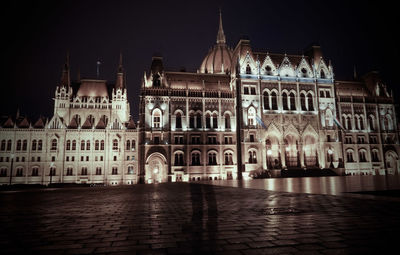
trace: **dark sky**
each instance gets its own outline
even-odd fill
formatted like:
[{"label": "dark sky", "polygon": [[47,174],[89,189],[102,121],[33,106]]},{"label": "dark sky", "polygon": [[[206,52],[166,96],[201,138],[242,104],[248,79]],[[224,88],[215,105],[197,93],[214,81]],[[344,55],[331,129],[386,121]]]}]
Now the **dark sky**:
[{"label": "dark sky", "polygon": [[52,117],[54,89],[59,81],[67,50],[70,52],[71,76],[75,80],[79,69],[82,78],[96,78],[96,60],[101,60],[100,78],[114,82],[116,75],[119,53],[122,52],[124,65],[127,76],[128,97],[131,104],[131,113],[137,120],[139,88],[144,71],[149,69],[152,55],[158,51],[164,56],[164,67],[177,70],[184,66],[187,70],[196,70],[210,47],[215,43],[218,26],[218,9],[222,9],[223,23],[228,45],[234,47],[241,36],[246,35],[250,38],[253,49],[261,49],[276,53],[289,53],[302,54],[305,47],[312,43],[317,43],[321,45],[325,59],[331,59],[337,79],[352,79],[354,64],[359,74],[374,70],[379,70],[384,81],[395,90],[396,95],[400,95],[400,89],[396,87],[400,81],[396,64],[399,59],[399,39],[394,38],[399,34],[397,9],[392,2],[379,1],[354,3],[347,1],[206,1],[80,1],[71,0],[67,1],[11,1],[3,6],[2,22],[3,62],[3,79],[1,83],[1,115],[14,114],[19,106],[21,113],[36,119],[40,114]]}]

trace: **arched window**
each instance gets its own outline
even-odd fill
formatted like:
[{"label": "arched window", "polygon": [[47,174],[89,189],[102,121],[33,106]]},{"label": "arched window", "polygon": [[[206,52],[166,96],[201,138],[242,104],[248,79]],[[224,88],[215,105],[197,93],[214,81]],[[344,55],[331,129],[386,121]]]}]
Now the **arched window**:
[{"label": "arched window", "polygon": [[268,75],[272,75],[272,70],[271,66],[267,65],[265,68],[266,74]]},{"label": "arched window", "polygon": [[157,108],[153,111],[152,122],[153,122],[152,125],[153,128],[160,128],[161,126],[161,122],[162,118],[160,117],[162,117],[161,110]]},{"label": "arched window", "polygon": [[304,94],[302,94],[304,93],[300,94],[300,98],[301,108],[302,111],[307,111],[306,104],[306,99]]},{"label": "arched window", "polygon": [[371,157],[373,162],[377,162],[381,161],[379,159],[379,154],[378,150],[374,149],[371,151]]},{"label": "arched window", "polygon": [[[1,146],[0,150],[3,151],[5,151],[6,147],[6,140],[2,140],[1,142]],[[36,140],[34,140],[35,142],[35,148],[36,146]]]},{"label": "arched window", "polygon": [[96,151],[99,150],[99,140],[95,140],[95,149]]},{"label": "arched window", "polygon": [[118,140],[116,139],[113,140],[113,145],[112,150],[117,151],[118,149]]},{"label": "arched window", "polygon": [[38,151],[42,151],[42,140],[39,140],[38,143]]},{"label": "arched window", "polygon": [[53,139],[51,142],[51,150],[56,150],[57,148],[57,139]]},{"label": "arched window", "polygon": [[263,106],[264,110],[268,110],[270,109],[269,102],[269,95],[267,91],[266,90],[263,94]]},{"label": "arched window", "polygon": [[130,146],[131,148],[130,144],[130,140],[127,140],[126,143],[126,150],[130,150]]},{"label": "arched window", "polygon": [[209,152],[208,155],[208,164],[211,165],[217,165],[217,153],[213,151],[211,152]]},{"label": "arched window", "polygon": [[296,110],[296,108],[295,95],[292,91],[289,96],[290,100],[289,98],[290,102],[290,110]]},{"label": "arched window", "polygon": [[230,129],[231,127],[231,123],[230,116],[227,112],[225,115],[225,129]]},{"label": "arched window", "polygon": [[20,151],[21,150],[22,142],[23,141],[19,140],[18,139],[16,147],[16,151]]},{"label": "arched window", "polygon": [[346,126],[348,130],[352,130],[351,116],[348,116],[346,120]]},{"label": "arched window", "polygon": [[216,113],[214,113],[212,117],[213,124],[213,128],[216,129],[218,128],[218,117]]},{"label": "arched window", "polygon": [[248,162],[251,164],[253,164],[257,163],[257,158],[256,151],[251,150],[248,152],[249,156]]},{"label": "arched window", "polygon": [[[66,149],[68,152],[71,148],[71,141],[69,140],[68,139],[66,145]],[[35,142],[35,148],[36,146],[36,140]],[[32,149],[33,151],[33,147],[32,145]]]},{"label": "arched window", "polygon": [[174,165],[177,166],[183,166],[184,164],[184,156],[183,152],[179,151],[175,153],[174,160]]},{"label": "arched window", "polygon": [[366,155],[366,151],[362,149],[360,150],[359,151],[359,162],[367,162]]},{"label": "arched window", "polygon": [[312,94],[308,94],[307,96],[308,106],[308,110],[310,111],[314,111],[313,101],[313,97]]},{"label": "arched window", "polygon": [[347,162],[354,162],[353,153],[353,151],[351,150],[347,150],[346,153]]},{"label": "arched window", "polygon": [[193,113],[190,113],[189,118],[189,128],[195,128],[195,119]]},{"label": "arched window", "polygon": [[304,78],[308,77],[307,71],[306,68],[302,68],[301,71],[301,76]]},{"label": "arched window", "polygon": [[131,142],[131,147],[132,151],[135,151],[136,149],[136,142],[137,141],[133,140]]},{"label": "arched window", "polygon": [[200,113],[197,113],[196,118],[196,127],[198,128],[202,128],[202,117]]},{"label": "arched window", "polygon": [[104,150],[104,140],[101,140],[100,149],[100,150]]},{"label": "arched window", "polygon": [[158,74],[154,74],[153,79],[153,86],[155,87],[159,87],[161,86],[161,82],[160,77]]},{"label": "arched window", "polygon": [[288,106],[288,96],[286,92],[283,92],[282,96],[282,100],[283,110],[287,110],[289,109]]},{"label": "arched window", "polygon": [[364,130],[364,118],[362,114],[359,118],[359,130]]},{"label": "arched window", "polygon": [[90,150],[90,144],[91,146],[90,140],[87,140],[86,145],[86,150]]},{"label": "arched window", "polygon": [[273,93],[272,91],[271,96],[272,110],[278,110],[277,97],[277,95],[274,91]]},{"label": "arched window", "polygon": [[254,107],[249,107],[248,112],[248,124],[249,126],[253,126],[256,125],[256,111]]},{"label": "arched window", "polygon": [[[32,151],[36,151],[37,147],[37,141],[35,140],[32,141],[31,149]],[[4,148],[5,146],[5,142],[3,139],[4,143]],[[2,149],[3,147],[3,142],[2,144]],[[68,146],[68,141],[67,144]]]},{"label": "arched window", "polygon": [[206,119],[206,128],[211,128],[211,118],[209,113],[207,113],[205,117]]},{"label": "arched window", "polygon": [[224,153],[225,159],[225,165],[233,165],[233,156],[232,152],[226,152]]},{"label": "arched window", "polygon": [[198,152],[193,152],[192,155],[192,165],[200,165],[200,153]]},{"label": "arched window", "polygon": [[27,140],[23,140],[22,151],[26,151],[27,149]]},{"label": "arched window", "polygon": [[85,141],[83,140],[81,140],[81,150],[85,150]]},{"label": "arched window", "polygon": [[181,114],[182,113],[178,112],[176,114],[176,128],[177,128],[181,129],[182,127],[182,119]]},{"label": "arched window", "polygon": [[251,68],[249,64],[247,64],[246,69],[246,74],[251,74]]},{"label": "arched window", "polygon": [[73,140],[72,143],[72,150],[75,151],[76,149],[76,140]]},{"label": "arched window", "polygon": [[327,109],[325,113],[325,124],[328,128],[329,127],[333,126],[333,118],[332,111],[329,109]]},{"label": "arched window", "polygon": [[368,117],[369,121],[369,127],[371,131],[375,130],[375,122],[374,117],[375,116],[371,115]]}]

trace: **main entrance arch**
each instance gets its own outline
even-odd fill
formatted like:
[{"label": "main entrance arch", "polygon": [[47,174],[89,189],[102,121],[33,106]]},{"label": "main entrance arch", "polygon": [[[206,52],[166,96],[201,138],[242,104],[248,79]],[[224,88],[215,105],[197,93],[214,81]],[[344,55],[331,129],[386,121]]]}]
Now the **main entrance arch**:
[{"label": "main entrance arch", "polygon": [[145,182],[148,183],[156,183],[167,182],[168,178],[167,170],[168,171],[167,161],[164,155],[158,152],[154,152],[147,158],[145,168]]}]

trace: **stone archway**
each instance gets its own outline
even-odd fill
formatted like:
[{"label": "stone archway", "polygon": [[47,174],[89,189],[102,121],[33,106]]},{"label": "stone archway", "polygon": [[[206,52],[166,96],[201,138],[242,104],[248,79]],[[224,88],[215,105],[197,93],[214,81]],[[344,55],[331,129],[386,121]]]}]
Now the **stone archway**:
[{"label": "stone archway", "polygon": [[154,152],[147,158],[145,168],[145,182],[148,183],[158,183],[167,182],[168,180],[168,168],[166,159],[164,155],[158,152]]},{"label": "stone archway", "polygon": [[387,172],[387,174],[393,175],[395,174],[399,174],[399,158],[396,152],[390,150],[385,153],[385,157]]}]

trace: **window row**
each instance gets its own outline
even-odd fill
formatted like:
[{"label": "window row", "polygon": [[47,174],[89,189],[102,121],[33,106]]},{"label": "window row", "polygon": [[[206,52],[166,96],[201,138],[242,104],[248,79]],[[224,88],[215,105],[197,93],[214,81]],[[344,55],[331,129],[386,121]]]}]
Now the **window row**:
[{"label": "window row", "polygon": [[[274,91],[270,92],[266,91],[264,91],[263,96],[263,109],[266,110],[278,110],[278,94]],[[296,97],[294,92],[283,92],[281,97],[282,101],[282,109],[285,110],[297,110],[296,101]],[[310,93],[306,94],[301,92],[300,97],[300,106],[302,111],[314,111],[313,95]]]},{"label": "window row", "polygon": [[[191,165],[194,166],[198,166],[202,165],[202,163],[201,152],[197,151],[195,151],[191,153]],[[184,154],[182,151],[178,151],[174,153],[174,165],[177,166],[184,166],[185,164],[184,158]],[[207,165],[218,165],[218,161],[217,158],[218,153],[215,151],[211,151],[207,153]],[[228,151],[224,153],[224,165],[232,165],[234,164],[233,159],[233,153],[232,151]]]},{"label": "window row", "polygon": [[[367,155],[367,151],[364,149],[360,149],[358,152],[358,162],[369,162],[366,155]],[[379,151],[376,149],[372,149],[371,152],[371,161],[374,162],[380,162],[380,160]],[[356,162],[354,158],[354,152],[352,149],[348,149],[347,151],[346,149],[346,156],[347,162]]]}]

